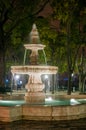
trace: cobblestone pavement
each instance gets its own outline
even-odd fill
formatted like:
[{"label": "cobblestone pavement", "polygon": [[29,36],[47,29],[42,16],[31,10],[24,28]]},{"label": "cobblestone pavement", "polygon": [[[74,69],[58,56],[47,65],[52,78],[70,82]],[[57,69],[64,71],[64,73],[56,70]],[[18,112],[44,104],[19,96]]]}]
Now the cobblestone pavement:
[{"label": "cobblestone pavement", "polygon": [[18,121],[10,123],[1,123],[0,121],[0,130],[86,130],[86,118],[84,119],[77,120],[67,121]]}]

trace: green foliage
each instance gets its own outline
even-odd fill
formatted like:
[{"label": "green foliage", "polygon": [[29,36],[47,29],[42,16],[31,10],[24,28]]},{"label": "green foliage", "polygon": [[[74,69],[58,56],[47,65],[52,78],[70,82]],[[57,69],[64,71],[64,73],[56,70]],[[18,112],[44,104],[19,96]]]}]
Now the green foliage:
[{"label": "green foliage", "polygon": [[[61,1],[59,0],[55,0],[51,2],[51,6],[52,6],[54,10],[53,17],[55,19],[59,19],[60,23],[60,32],[61,32],[63,36],[60,38],[64,40],[61,40],[61,41],[64,45],[65,54],[66,58],[67,66],[69,74],[68,94],[72,93],[71,92],[71,73],[73,73],[73,71],[77,71],[74,69],[76,69],[76,65],[78,54],[82,52],[79,52],[80,48],[84,45],[85,46],[86,39],[85,37],[86,33],[85,29],[86,23],[86,1],[82,0],[69,0],[71,1],[65,0]],[[63,65],[63,66],[65,65],[65,61]]]},{"label": "green foliage", "polygon": [[[7,65],[8,66],[15,63],[16,64],[22,63],[24,52],[23,44],[25,44],[27,38],[29,33],[30,33],[32,26],[32,25],[35,21],[36,24],[38,29],[41,42],[46,45],[45,51],[48,63],[48,64],[52,65],[56,65],[59,67],[59,71],[62,72],[70,68],[70,70],[74,69],[76,63],[76,59],[78,54],[79,47],[86,44],[86,9],[85,4],[86,6],[86,1],[84,0],[53,0],[49,2],[49,0],[14,0],[16,1],[9,0],[5,0],[5,1],[1,0],[0,3],[0,53],[2,50],[5,54],[7,56],[5,57]],[[49,17],[43,17],[38,15],[44,8],[48,1],[51,5],[53,11],[52,13],[54,14],[47,16]],[[60,25],[59,26],[59,31],[54,28],[50,25],[52,20],[59,20]],[[41,53],[39,58],[42,63],[44,62],[44,58],[42,54]],[[4,48],[4,50],[1,49]]]},{"label": "green foliage", "polygon": [[[28,0],[30,1],[26,0],[0,0],[0,53],[2,60],[1,60],[4,67],[8,64],[9,60],[8,62],[8,58],[12,64],[13,61],[19,63],[21,58],[22,60],[22,53],[23,53],[21,45],[23,45],[24,38],[27,34],[29,30],[30,32],[31,27],[40,11],[42,11],[46,4],[47,4],[48,0]],[[6,68],[4,68],[2,74],[0,78],[0,85],[2,81],[3,83],[4,81],[4,76]],[[18,60],[17,56],[18,57],[19,55],[19,60]]]}]

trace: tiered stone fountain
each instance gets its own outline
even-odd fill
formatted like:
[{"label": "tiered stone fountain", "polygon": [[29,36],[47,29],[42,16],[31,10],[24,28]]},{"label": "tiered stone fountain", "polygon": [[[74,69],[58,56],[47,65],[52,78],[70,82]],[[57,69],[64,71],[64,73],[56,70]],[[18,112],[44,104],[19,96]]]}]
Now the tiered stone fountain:
[{"label": "tiered stone fountain", "polygon": [[43,50],[45,46],[45,45],[40,44],[39,35],[35,24],[33,24],[32,30],[30,36],[30,44],[26,44],[24,45],[25,49],[29,50],[27,49],[31,50],[32,54],[31,52],[30,59],[30,65],[18,66],[12,66],[11,68],[11,72],[14,74],[28,74],[29,76],[28,82],[26,86],[27,91],[25,95],[25,100],[30,103],[45,102],[45,94],[43,90],[44,89],[44,85],[41,80],[41,75],[44,74],[56,74],[57,72],[57,67],[53,66],[42,66],[38,65],[38,50],[42,50],[43,52]]},{"label": "tiered stone fountain", "polygon": [[[50,120],[48,121],[55,120],[71,120],[75,119],[86,118],[86,96],[83,96],[83,100],[79,99],[77,99],[81,97],[79,96],[78,98],[76,97],[73,95],[69,97],[67,96],[69,95],[62,96],[61,94],[61,99],[54,99],[50,98],[49,100],[45,99],[45,94],[43,90],[44,89],[44,85],[41,80],[41,75],[44,74],[56,74],[58,68],[54,66],[44,66],[38,65],[38,50],[43,50],[45,46],[41,44],[39,44],[39,37],[37,29],[35,24],[34,23],[31,33],[31,37],[30,44],[27,44],[23,46],[27,49],[30,49],[32,52],[30,56],[30,65],[14,66],[11,67],[11,72],[14,74],[28,74],[29,76],[28,82],[26,86],[27,91],[25,94],[25,100],[21,101],[19,100],[15,101],[11,100],[0,100],[0,120],[4,122],[9,122],[19,120]],[[73,98],[75,97],[76,99]],[[68,100],[66,99],[69,98]],[[71,99],[72,98],[74,99]]]}]

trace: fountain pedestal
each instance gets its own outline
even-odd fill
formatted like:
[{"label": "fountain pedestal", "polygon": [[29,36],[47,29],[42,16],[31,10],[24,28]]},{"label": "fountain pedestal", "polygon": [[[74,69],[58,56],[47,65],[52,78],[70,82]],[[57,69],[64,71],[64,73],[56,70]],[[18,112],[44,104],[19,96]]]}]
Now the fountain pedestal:
[{"label": "fountain pedestal", "polygon": [[26,102],[33,103],[39,103],[42,102],[40,103],[45,102],[45,93],[43,92],[44,86],[44,85],[41,80],[41,74],[39,73],[35,73],[34,71],[34,73],[29,75],[28,83],[27,83],[26,87],[27,91],[25,95],[25,98]]},{"label": "fountain pedestal", "polygon": [[26,96],[24,97],[26,102],[31,103],[44,103],[45,101],[45,93],[41,92],[35,92],[37,93],[33,92],[28,92],[24,95]]}]

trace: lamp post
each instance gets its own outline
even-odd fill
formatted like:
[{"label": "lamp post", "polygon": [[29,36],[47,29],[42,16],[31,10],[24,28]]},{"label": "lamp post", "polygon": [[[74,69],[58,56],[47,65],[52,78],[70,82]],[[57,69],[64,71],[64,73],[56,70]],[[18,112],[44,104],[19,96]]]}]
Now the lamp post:
[{"label": "lamp post", "polygon": [[74,73],[71,74],[72,80],[71,78],[72,82],[71,80],[72,84],[72,91],[75,92],[74,80]]}]

